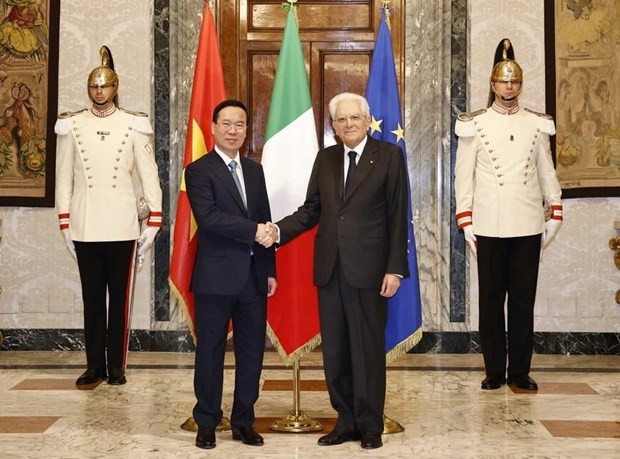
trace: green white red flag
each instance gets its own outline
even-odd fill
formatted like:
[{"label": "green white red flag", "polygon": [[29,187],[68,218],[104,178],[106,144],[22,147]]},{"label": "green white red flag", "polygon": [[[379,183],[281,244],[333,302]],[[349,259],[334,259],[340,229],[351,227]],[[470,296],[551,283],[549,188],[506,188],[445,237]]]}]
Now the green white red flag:
[{"label": "green white red flag", "polygon": [[[278,61],[269,113],[262,159],[273,218],[274,222],[292,213],[304,202],[308,183],[318,148],[315,122],[303,52],[293,6],[288,14]],[[268,312],[268,334],[276,349],[287,363],[294,361],[320,344],[317,291],[313,283],[313,248],[316,229],[306,232],[279,248],[276,253],[278,288],[275,295],[269,299]]]}]

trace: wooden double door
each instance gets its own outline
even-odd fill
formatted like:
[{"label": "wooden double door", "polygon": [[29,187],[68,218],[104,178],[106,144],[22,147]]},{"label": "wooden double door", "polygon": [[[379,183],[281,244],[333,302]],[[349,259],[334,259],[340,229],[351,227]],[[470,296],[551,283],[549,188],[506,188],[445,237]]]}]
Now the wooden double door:
[{"label": "wooden double door", "polygon": [[[346,91],[364,94],[377,30],[380,24],[382,0],[326,0],[320,1],[298,0],[298,13],[300,37],[307,67],[320,147],[336,143],[327,106],[330,99],[336,94]],[[249,156],[259,162],[262,152],[273,84],[287,12],[282,7],[282,0],[216,0],[214,9],[228,96],[246,102],[250,111],[251,119],[246,146]],[[396,63],[396,69],[402,96],[403,92],[403,58],[404,0],[392,0],[388,6],[393,10],[390,18],[392,39]]]}]

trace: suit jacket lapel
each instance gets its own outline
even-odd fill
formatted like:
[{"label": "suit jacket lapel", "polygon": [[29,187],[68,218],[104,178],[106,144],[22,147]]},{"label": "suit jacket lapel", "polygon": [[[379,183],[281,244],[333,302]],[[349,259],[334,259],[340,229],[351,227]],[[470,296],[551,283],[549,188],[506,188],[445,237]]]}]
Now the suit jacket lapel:
[{"label": "suit jacket lapel", "polygon": [[[251,215],[251,209],[253,209],[255,204],[254,199],[256,197],[259,195],[258,191],[258,185],[260,181],[259,176],[254,173],[258,169],[249,167],[244,167],[247,161],[252,161],[244,157],[240,157],[243,169],[243,178],[246,194],[247,207],[246,216]],[[240,204],[243,206],[243,203]]]},{"label": "suit jacket lapel", "polygon": [[[243,201],[235,183],[230,170],[221,157],[214,151],[213,151],[208,155],[214,157],[214,165],[213,169],[216,175],[221,178],[226,188],[231,194],[242,211],[247,215],[247,211],[243,203]],[[247,184],[246,187],[246,194],[250,194],[247,191]],[[245,170],[244,175],[245,177]]]},{"label": "suit jacket lapel", "polygon": [[332,160],[336,162],[335,167],[329,169],[334,170],[334,190],[337,190],[338,197],[339,201],[343,201],[344,185],[344,146],[340,145],[340,147],[336,152]]}]

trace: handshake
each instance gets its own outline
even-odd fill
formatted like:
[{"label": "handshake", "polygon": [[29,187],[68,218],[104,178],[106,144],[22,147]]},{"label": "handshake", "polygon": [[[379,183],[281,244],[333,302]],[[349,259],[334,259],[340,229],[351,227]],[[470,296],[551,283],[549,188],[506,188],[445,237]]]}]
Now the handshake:
[{"label": "handshake", "polygon": [[259,223],[256,231],[255,241],[267,248],[271,247],[279,238],[279,234],[277,226],[271,222],[264,223]]}]

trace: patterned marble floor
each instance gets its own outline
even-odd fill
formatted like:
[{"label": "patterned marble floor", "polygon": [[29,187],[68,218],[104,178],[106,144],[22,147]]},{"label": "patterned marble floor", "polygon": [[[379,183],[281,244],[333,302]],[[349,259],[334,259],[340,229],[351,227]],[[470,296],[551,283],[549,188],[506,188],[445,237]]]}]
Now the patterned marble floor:
[{"label": "patterned marble floor", "polygon": [[[292,368],[283,366],[277,354],[270,352],[266,354],[261,395],[256,408],[256,428],[264,434],[265,446],[258,448],[233,442],[229,432],[217,433],[217,448],[208,452],[194,447],[195,434],[179,427],[190,415],[194,400],[192,384],[193,354],[155,353],[132,353],[129,358],[128,383],[123,386],[100,385],[92,390],[77,390],[73,382],[83,369],[84,355],[79,352],[0,352],[0,458],[196,458],[211,457],[234,458],[551,458],[620,458],[620,356],[534,356],[532,376],[539,382],[540,390],[535,394],[521,393],[508,386],[496,391],[481,391],[482,359],[480,355],[406,355],[389,366],[386,415],[400,422],[405,429],[403,433],[383,435],[384,448],[365,452],[356,441],[333,447],[320,447],[316,443],[320,433],[278,433],[268,430],[273,421],[288,414],[293,407]],[[322,421],[328,430],[335,420],[325,390],[320,353],[311,353],[301,364],[301,407],[308,416]],[[223,412],[230,413],[234,372],[233,355],[227,355]]]}]

